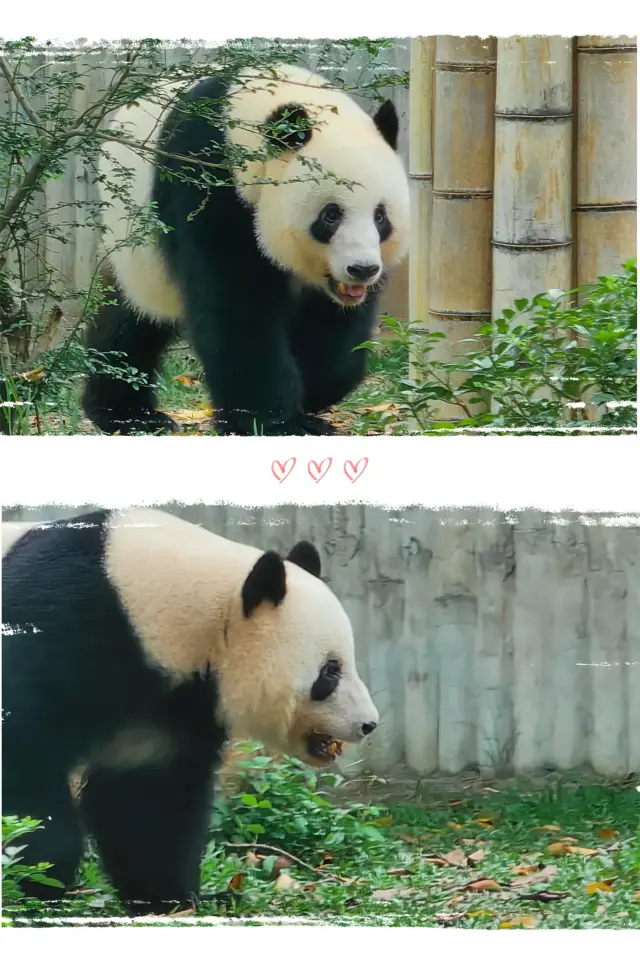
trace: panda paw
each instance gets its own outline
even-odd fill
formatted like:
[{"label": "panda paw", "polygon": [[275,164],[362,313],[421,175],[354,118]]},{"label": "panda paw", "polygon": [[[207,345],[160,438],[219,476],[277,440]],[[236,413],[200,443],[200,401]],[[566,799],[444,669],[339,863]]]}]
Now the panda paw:
[{"label": "panda paw", "polygon": [[310,414],[301,414],[286,421],[274,421],[263,423],[261,428],[257,432],[254,428],[255,420],[234,418],[218,419],[216,423],[216,432],[220,435],[252,435],[273,436],[303,436],[307,435],[320,436],[328,436],[333,434],[337,431],[332,424],[318,416]]}]

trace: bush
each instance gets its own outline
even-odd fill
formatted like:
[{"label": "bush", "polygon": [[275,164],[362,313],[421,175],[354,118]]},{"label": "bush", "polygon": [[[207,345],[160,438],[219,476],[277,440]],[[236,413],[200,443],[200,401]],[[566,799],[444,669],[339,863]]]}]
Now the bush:
[{"label": "bush", "polygon": [[2,900],[4,906],[21,904],[25,904],[25,898],[21,888],[21,883],[28,879],[50,886],[59,888],[64,887],[62,883],[46,875],[46,871],[54,865],[44,862],[33,865],[23,864],[20,854],[25,848],[26,844],[16,845],[16,841],[21,837],[42,828],[41,821],[32,819],[28,817],[22,819],[14,816],[2,816],[2,840],[3,844],[2,861]]},{"label": "bush", "polygon": [[[412,419],[420,432],[438,432],[462,427],[551,432],[563,426],[578,425],[582,429],[636,428],[637,360],[637,265],[634,259],[625,264],[623,274],[601,277],[595,285],[565,294],[558,290],[516,301],[513,309],[506,309],[497,321],[483,325],[466,343],[467,353],[453,362],[433,359],[433,350],[446,335],[406,325],[389,318],[383,321],[401,342],[411,343],[416,379],[387,380],[377,425]],[[460,419],[445,422],[437,420],[437,408],[444,403],[459,407]],[[365,345],[390,352],[389,346],[374,341]],[[567,305],[567,300],[580,292],[580,305]],[[488,412],[477,412],[480,404]]]},{"label": "bush", "polygon": [[371,848],[388,841],[374,821],[380,817],[380,808],[350,803],[348,811],[330,801],[322,787],[336,787],[343,780],[339,774],[312,770],[295,758],[276,759],[262,755],[248,755],[252,745],[247,745],[247,759],[237,761],[236,766],[243,775],[241,791],[217,800],[213,817],[214,839],[221,843],[260,843],[282,847],[300,857],[318,861],[326,850],[333,850],[336,856],[356,861],[366,857]]}]

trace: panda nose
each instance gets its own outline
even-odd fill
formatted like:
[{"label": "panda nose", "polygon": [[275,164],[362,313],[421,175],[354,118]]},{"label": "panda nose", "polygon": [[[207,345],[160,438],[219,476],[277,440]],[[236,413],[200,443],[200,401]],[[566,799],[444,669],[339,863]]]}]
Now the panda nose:
[{"label": "panda nose", "polygon": [[367,264],[355,263],[347,266],[347,273],[356,280],[363,282],[365,282],[378,273],[379,266],[375,264]]},{"label": "panda nose", "polygon": [[363,736],[367,736],[373,732],[376,729],[377,725],[375,722],[368,722],[363,724],[362,725],[362,730]]}]

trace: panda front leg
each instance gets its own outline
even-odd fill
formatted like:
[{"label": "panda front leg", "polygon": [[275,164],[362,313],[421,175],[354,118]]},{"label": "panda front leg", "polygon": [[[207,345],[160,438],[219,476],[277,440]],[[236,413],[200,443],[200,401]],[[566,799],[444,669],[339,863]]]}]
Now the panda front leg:
[{"label": "panda front leg", "polygon": [[283,321],[268,305],[255,300],[255,294],[239,294],[232,305],[220,303],[190,311],[190,333],[194,348],[200,359],[215,410],[217,432],[221,435],[302,435],[332,433],[333,427],[306,413],[303,408],[303,385],[299,367],[291,352]]},{"label": "panda front leg", "polygon": [[362,343],[371,339],[376,320],[377,298],[373,293],[361,307],[346,309],[333,302],[323,292],[307,291],[300,302],[295,321],[291,328],[291,347],[300,369],[303,382],[303,403],[306,410],[313,414],[322,412],[343,401],[364,379],[369,351],[365,348],[357,349]]},{"label": "panda front leg", "polygon": [[199,899],[200,863],[205,847],[213,797],[213,767],[210,756],[192,754],[175,757],[167,763],[120,771],[99,768],[91,771],[81,797],[81,807],[87,831],[94,839],[107,873],[129,915],[166,914],[177,908],[187,908]]},{"label": "panda front leg", "polygon": [[108,434],[119,433],[123,435],[142,432],[172,432],[177,429],[170,417],[154,409],[154,393],[152,384],[158,372],[164,351],[177,334],[173,325],[157,323],[138,316],[129,308],[118,291],[118,303],[104,305],[87,333],[86,346],[100,352],[117,351],[125,355],[120,358],[107,358],[113,367],[128,365],[146,375],[147,383],[137,389],[126,379],[103,373],[92,373],[87,378],[83,400],[85,414],[99,429]]}]

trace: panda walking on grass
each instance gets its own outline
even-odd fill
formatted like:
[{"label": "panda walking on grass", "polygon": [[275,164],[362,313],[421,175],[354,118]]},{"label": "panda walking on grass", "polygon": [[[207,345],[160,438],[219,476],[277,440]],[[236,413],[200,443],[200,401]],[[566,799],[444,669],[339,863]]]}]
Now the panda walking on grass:
[{"label": "panda walking on grass", "polygon": [[[227,736],[259,740],[275,752],[289,754],[322,768],[330,763],[347,742],[359,742],[376,728],[378,713],[356,669],[352,630],[343,607],[320,577],[320,558],[311,543],[299,542],[284,561],[277,555],[231,541],[163,512],[150,510],[115,512],[103,510],[50,525],[2,524],[2,643],[2,814],[40,819],[44,828],[26,836],[25,863],[52,862],[51,876],[70,887],[82,856],[84,833],[92,835],[108,876],[130,914],[165,913],[199,899],[200,862],[207,840],[216,771]],[[25,895],[48,900],[63,892],[31,881],[23,886]],[[69,783],[81,772],[85,781],[78,804],[74,803]]]},{"label": "panda walking on grass", "polygon": [[[149,385],[137,390],[125,381],[98,372],[89,376],[84,397],[85,414],[107,434],[174,430],[172,419],[154,409],[153,385],[166,347],[181,332],[187,336],[202,366],[215,411],[217,433],[295,435],[330,433],[333,427],[316,415],[339,402],[365,377],[366,351],[354,349],[371,337],[377,322],[379,292],[387,274],[408,252],[409,196],[407,175],[397,151],[398,119],[393,104],[387,100],[372,118],[342,91],[300,66],[283,65],[274,70],[246,70],[233,82],[218,74],[191,85],[167,84],[157,102],[140,100],[123,106],[114,116],[112,130],[123,134],[105,143],[99,168],[109,279],[115,284],[117,303],[103,306],[88,336],[88,346],[100,351],[122,351],[128,364],[147,376]],[[167,228],[155,243],[131,244],[134,221],[120,191],[124,167],[131,172],[130,201],[140,208],[154,201],[158,217]],[[228,184],[203,188],[192,180],[203,170]],[[227,153],[244,149],[246,164],[235,168]],[[126,142],[144,144],[144,150],[135,150]]]}]

